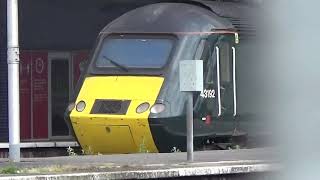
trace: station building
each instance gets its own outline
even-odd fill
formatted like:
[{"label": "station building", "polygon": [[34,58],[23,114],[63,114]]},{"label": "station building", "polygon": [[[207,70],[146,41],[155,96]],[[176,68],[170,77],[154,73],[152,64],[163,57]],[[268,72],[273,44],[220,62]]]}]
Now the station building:
[{"label": "station building", "polygon": [[[20,125],[21,130],[20,134],[22,142],[72,141],[74,139],[63,118],[64,111],[68,103],[80,73],[79,67],[79,63],[87,59],[94,44],[99,31],[107,24],[116,18],[130,10],[148,4],[160,1],[148,0],[131,1],[129,0],[92,0],[88,1],[82,0],[70,0],[66,1],[62,0],[29,0],[27,1],[19,1],[19,31],[20,53],[20,110],[21,114]],[[7,65],[6,0],[0,0],[0,17],[1,29],[0,36],[0,104],[0,142],[8,142],[8,130]]]}]

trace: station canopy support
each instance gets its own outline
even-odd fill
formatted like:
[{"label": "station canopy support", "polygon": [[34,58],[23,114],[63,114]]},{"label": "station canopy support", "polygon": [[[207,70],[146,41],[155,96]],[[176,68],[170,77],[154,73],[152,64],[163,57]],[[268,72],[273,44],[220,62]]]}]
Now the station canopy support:
[{"label": "station canopy support", "polygon": [[7,53],[8,75],[8,105],[9,127],[9,159],[13,162],[20,162],[20,109],[19,86],[19,55],[18,22],[18,0],[7,0],[7,48],[8,46]]}]

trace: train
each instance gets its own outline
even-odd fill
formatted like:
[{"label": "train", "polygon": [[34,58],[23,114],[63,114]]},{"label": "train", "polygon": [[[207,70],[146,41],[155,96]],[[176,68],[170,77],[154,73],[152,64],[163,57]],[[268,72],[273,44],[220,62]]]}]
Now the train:
[{"label": "train", "polygon": [[227,3],[211,1],[189,1],[187,2],[164,2],[147,5],[130,11],[117,18],[105,26],[99,34],[89,59],[81,65],[81,75],[76,89],[74,98],[67,108],[65,115],[67,121],[73,129],[75,137],[84,151],[93,154],[131,153],[148,152],[152,153],[161,152],[170,152],[174,150],[186,151],[186,94],[179,89],[179,61],[184,60],[203,60],[203,80],[204,90],[200,92],[193,92],[194,106],[194,143],[195,149],[200,149],[206,144],[211,144],[219,139],[229,139],[235,137],[246,137],[247,131],[237,131],[237,90],[236,65],[237,49],[241,44],[241,29],[235,25],[241,13],[237,12],[237,3]]}]

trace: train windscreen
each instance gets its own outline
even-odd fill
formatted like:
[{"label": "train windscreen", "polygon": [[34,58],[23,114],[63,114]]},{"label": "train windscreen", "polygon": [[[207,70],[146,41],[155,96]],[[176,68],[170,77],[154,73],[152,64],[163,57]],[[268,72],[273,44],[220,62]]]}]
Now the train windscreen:
[{"label": "train windscreen", "polygon": [[125,38],[117,37],[110,37],[104,39],[95,62],[95,66],[98,68],[119,68],[123,70],[127,71],[132,68],[152,68],[158,69],[164,67],[169,58],[174,43],[172,39],[148,37],[149,38],[141,37],[123,37]]}]

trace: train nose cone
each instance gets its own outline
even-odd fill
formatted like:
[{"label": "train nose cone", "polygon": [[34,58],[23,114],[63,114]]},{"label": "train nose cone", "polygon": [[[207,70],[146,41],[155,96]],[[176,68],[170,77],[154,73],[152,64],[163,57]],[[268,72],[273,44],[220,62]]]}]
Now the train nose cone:
[{"label": "train nose cone", "polygon": [[[150,107],[156,100],[164,80],[162,77],[119,76],[112,77],[90,77],[85,80],[77,99],[77,103],[83,101],[86,105],[82,112],[75,110],[71,111],[71,122],[78,140],[84,150],[93,153],[123,153],[150,152],[158,152],[153,140],[149,125],[148,119],[150,112]],[[137,112],[138,107],[142,107],[142,111]],[[148,103],[149,106],[140,106]]]}]

